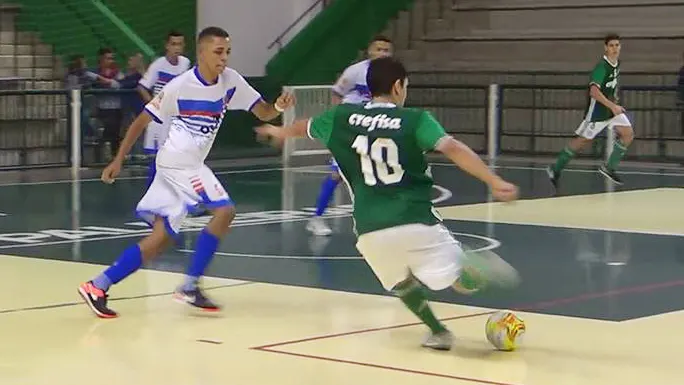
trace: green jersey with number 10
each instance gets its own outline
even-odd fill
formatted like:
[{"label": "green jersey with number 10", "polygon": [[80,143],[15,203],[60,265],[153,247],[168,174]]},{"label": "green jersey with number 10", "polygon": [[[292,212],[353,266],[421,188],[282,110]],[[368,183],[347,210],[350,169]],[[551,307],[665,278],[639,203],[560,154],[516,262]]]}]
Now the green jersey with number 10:
[{"label": "green jersey with number 10", "polygon": [[440,139],[446,136],[444,129],[427,111],[398,107],[388,103],[370,103],[365,106],[344,104],[332,108],[309,121],[308,133],[311,138],[320,140],[332,153],[353,197],[355,230],[358,235],[386,228],[417,223],[432,225],[441,221],[431,202],[433,182],[425,155],[426,151],[433,150]]}]

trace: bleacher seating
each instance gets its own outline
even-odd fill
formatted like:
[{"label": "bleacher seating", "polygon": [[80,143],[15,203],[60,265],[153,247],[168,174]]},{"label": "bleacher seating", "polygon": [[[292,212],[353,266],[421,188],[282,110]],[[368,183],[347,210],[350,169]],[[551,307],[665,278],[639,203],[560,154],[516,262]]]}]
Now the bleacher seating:
[{"label": "bleacher seating", "polygon": [[623,72],[675,72],[681,65],[681,56],[684,45],[684,1],[644,0],[523,0],[417,0],[412,10],[405,12],[385,31],[397,40],[398,55],[404,59],[412,71],[488,71],[499,72],[522,71],[548,71],[559,72],[586,71],[602,53],[602,38],[606,33],[615,32],[623,37]]},{"label": "bleacher seating", "polygon": [[[67,113],[68,109],[66,97],[58,95],[6,95],[0,96],[0,166],[10,166],[24,164],[41,164],[63,162],[69,157],[66,149],[67,137]],[[21,10],[20,6],[8,4],[0,4],[0,90],[20,90],[31,89],[44,90],[59,89],[63,87],[61,79],[63,72],[61,61],[53,55],[51,46],[41,42],[35,33],[28,31],[18,31],[15,24],[16,18]]]}]

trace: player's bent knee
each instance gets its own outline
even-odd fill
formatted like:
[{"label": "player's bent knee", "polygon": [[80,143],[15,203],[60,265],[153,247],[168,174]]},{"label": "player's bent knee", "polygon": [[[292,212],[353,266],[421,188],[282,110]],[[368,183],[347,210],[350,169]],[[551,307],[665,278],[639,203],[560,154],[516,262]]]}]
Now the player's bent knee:
[{"label": "player's bent knee", "polygon": [[164,251],[173,242],[172,235],[168,233],[163,218],[157,218],[153,227],[152,233],[139,242],[139,245],[143,259],[146,261],[153,259]]},{"label": "player's bent knee", "polygon": [[235,217],[236,213],[235,206],[231,205],[219,207],[213,210],[213,217],[208,226],[209,231],[215,235],[221,236],[228,232],[231,224]]},{"label": "player's bent knee", "polygon": [[331,179],[336,180],[334,181],[339,181],[341,178],[339,172],[336,171],[332,171],[330,175]]},{"label": "player's bent knee", "polygon": [[632,127],[628,126],[618,126],[614,128],[616,129],[615,130],[618,134],[620,138],[620,140],[624,145],[628,145],[633,141],[634,137],[634,132]]}]

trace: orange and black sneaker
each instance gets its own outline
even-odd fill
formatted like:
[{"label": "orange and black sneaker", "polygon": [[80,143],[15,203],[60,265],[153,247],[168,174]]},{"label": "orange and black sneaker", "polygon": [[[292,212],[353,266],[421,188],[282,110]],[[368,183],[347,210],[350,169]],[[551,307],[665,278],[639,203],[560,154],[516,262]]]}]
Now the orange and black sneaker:
[{"label": "orange and black sneaker", "polygon": [[79,286],[78,291],[81,296],[96,316],[100,318],[114,318],[119,317],[117,313],[107,307],[107,302],[108,296],[105,291],[98,288],[94,285],[92,281],[85,282]]},{"label": "orange and black sneaker", "polygon": [[202,290],[196,287],[191,290],[186,290],[180,287],[173,293],[173,299],[178,302],[187,304],[191,306],[207,312],[217,312],[221,310],[220,306],[216,304],[205,295]]}]

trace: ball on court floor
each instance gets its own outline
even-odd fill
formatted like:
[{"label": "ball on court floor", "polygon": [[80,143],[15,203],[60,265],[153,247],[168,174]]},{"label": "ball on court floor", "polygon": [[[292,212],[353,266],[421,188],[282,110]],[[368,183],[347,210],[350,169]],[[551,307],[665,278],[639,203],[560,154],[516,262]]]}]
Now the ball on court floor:
[{"label": "ball on court floor", "polygon": [[497,349],[503,351],[512,351],[518,348],[526,331],[526,326],[524,321],[512,312],[508,311],[498,311],[490,316],[486,323],[486,336],[489,342]]}]

